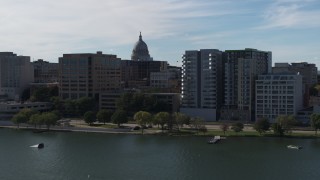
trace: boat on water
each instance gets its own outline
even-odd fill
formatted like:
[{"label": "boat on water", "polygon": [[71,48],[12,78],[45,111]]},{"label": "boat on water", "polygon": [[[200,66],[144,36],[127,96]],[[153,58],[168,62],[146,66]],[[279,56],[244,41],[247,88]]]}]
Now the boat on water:
[{"label": "boat on water", "polygon": [[38,143],[38,147],[39,149],[44,148],[44,143],[40,143],[39,145]]},{"label": "boat on water", "polygon": [[44,148],[44,143],[39,143],[41,144],[38,144],[30,146],[31,147],[40,149]]},{"label": "boat on water", "polygon": [[288,145],[287,148],[290,149],[298,149],[298,150],[303,148],[300,146],[292,145]]},{"label": "boat on water", "polygon": [[208,144],[215,144],[219,142],[220,140],[225,139],[227,138],[219,136],[214,136],[214,138],[209,139]]}]

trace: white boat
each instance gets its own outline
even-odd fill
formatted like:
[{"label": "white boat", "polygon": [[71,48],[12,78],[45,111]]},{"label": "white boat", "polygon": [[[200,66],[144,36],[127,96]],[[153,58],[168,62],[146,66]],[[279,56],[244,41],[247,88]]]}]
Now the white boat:
[{"label": "white boat", "polygon": [[214,138],[212,138],[207,142],[210,144],[215,144],[219,142],[220,140],[225,139],[227,138],[219,136],[214,136]]},{"label": "white boat", "polygon": [[292,145],[288,145],[287,148],[290,149],[302,149],[302,147],[300,146]]}]

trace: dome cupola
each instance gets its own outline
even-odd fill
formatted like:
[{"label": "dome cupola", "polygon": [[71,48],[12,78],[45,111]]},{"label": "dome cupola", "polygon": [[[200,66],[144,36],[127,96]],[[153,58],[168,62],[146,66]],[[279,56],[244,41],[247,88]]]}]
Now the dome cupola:
[{"label": "dome cupola", "polygon": [[149,53],[147,44],[142,40],[142,36],[140,31],[140,34],[139,39],[135,44],[132,52],[131,59],[135,61],[149,61],[151,60],[150,55]]}]

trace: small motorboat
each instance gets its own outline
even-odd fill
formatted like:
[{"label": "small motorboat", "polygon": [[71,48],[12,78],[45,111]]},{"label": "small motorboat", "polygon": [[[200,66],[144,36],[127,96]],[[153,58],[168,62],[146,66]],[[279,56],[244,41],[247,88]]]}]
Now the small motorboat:
[{"label": "small motorboat", "polygon": [[208,142],[208,144],[214,144],[218,143],[221,139],[226,139],[221,137],[222,136],[215,136],[215,137],[210,139]]},{"label": "small motorboat", "polygon": [[40,143],[39,145],[38,143],[38,147],[39,149],[44,148],[44,143]]},{"label": "small motorboat", "polygon": [[298,150],[303,148],[300,146],[292,145],[288,145],[287,148],[290,149],[297,149]]}]

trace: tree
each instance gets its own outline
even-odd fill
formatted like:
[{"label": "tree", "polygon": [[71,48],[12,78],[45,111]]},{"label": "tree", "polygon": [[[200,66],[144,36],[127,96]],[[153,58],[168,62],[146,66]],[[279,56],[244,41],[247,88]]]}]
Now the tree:
[{"label": "tree", "polygon": [[270,125],[269,121],[265,118],[261,118],[263,119],[258,119],[254,124],[253,128],[258,132],[259,132],[260,136],[263,132],[264,133],[269,130],[270,126]]},{"label": "tree", "polygon": [[26,122],[27,122],[32,115],[38,113],[38,111],[32,109],[26,108],[25,108],[21,110],[20,109],[19,113],[25,115],[27,119]]},{"label": "tree", "polygon": [[26,100],[30,99],[30,88],[27,88],[23,90],[21,97],[21,101],[28,101]]},{"label": "tree", "polygon": [[178,130],[180,130],[180,128],[182,128],[184,124],[188,124],[186,125],[190,124],[190,117],[184,114],[179,112],[175,112],[173,115],[173,117],[175,121],[178,126]]},{"label": "tree", "polygon": [[297,122],[294,117],[295,116],[289,115],[279,115],[276,119],[278,124],[281,126],[284,131],[288,133],[289,132],[291,132],[292,128]]},{"label": "tree", "polygon": [[91,111],[95,110],[95,100],[92,98],[87,97],[83,97],[76,100],[77,114],[81,116],[84,115],[84,112]]},{"label": "tree", "polygon": [[64,109],[64,102],[60,97],[56,96],[52,97],[51,96],[50,101],[51,101],[53,105],[53,109],[59,111],[63,111]]},{"label": "tree", "polygon": [[315,131],[316,136],[317,134],[318,129],[320,129],[320,114],[312,114],[310,118],[311,118],[311,126]]},{"label": "tree", "polygon": [[273,123],[275,124],[271,124],[273,125],[271,126],[275,135],[282,136],[284,135],[284,130],[281,125],[282,124],[277,123]]},{"label": "tree", "polygon": [[225,132],[229,129],[229,125],[225,123],[224,123],[220,125],[220,128],[223,132],[225,136]]},{"label": "tree", "polygon": [[59,95],[58,88],[57,86],[53,87],[42,87],[38,88],[33,91],[31,96],[30,99],[32,101],[39,101],[46,102],[50,101],[50,98],[54,96],[58,96]]},{"label": "tree", "polygon": [[75,100],[68,99],[64,101],[64,113],[70,116],[75,115],[77,110],[77,104]]},{"label": "tree", "polygon": [[192,119],[191,118],[190,125],[191,127],[197,131],[197,133],[202,129],[206,128],[205,127],[205,121],[201,118],[197,117]]},{"label": "tree", "polygon": [[92,123],[94,123],[96,119],[95,115],[93,111],[87,111],[84,115],[84,119],[87,124],[92,125]]},{"label": "tree", "polygon": [[142,133],[143,134],[144,129],[147,124],[151,122],[152,115],[148,112],[144,111],[140,111],[136,113],[135,112],[134,119],[142,128],[141,127]]},{"label": "tree", "polygon": [[126,111],[120,110],[116,110],[111,117],[111,119],[113,123],[118,125],[119,129],[121,127],[119,126],[123,123],[129,122],[128,121],[127,115]]},{"label": "tree", "polygon": [[156,114],[153,119],[154,119],[155,123],[155,124],[159,124],[161,127],[161,128],[163,132],[164,125],[167,124],[170,118],[170,114],[167,112],[160,112]]},{"label": "tree", "polygon": [[239,123],[236,123],[232,124],[231,129],[235,132],[237,133],[242,131],[244,127],[243,123],[237,122]]},{"label": "tree", "polygon": [[56,125],[56,124],[59,119],[59,117],[53,112],[46,112],[41,114],[42,117],[40,117],[44,120],[44,124],[46,124],[48,130],[49,130],[51,125]]},{"label": "tree", "polygon": [[37,113],[37,111],[30,109],[26,108],[21,110],[15,115],[14,115],[12,119],[11,119],[14,124],[18,124],[17,125],[19,129],[19,125],[22,123],[27,123],[32,115],[36,113]]},{"label": "tree", "polygon": [[202,132],[204,134],[208,131],[206,127],[207,126],[202,125],[204,126],[202,126],[199,128],[199,132]]},{"label": "tree", "polygon": [[19,129],[19,125],[22,123],[24,123],[28,121],[27,117],[23,114],[19,113],[17,114],[15,114],[11,120],[14,124],[16,124]]},{"label": "tree", "polygon": [[105,124],[106,122],[110,122],[111,121],[111,117],[113,114],[114,113],[110,110],[107,110],[104,109],[100,110],[97,114],[97,118],[99,122],[103,122]]},{"label": "tree", "polygon": [[34,125],[34,127],[35,129],[37,125],[40,124],[41,124],[41,114],[37,113],[38,114],[33,114],[30,118],[28,122],[29,124]]}]

